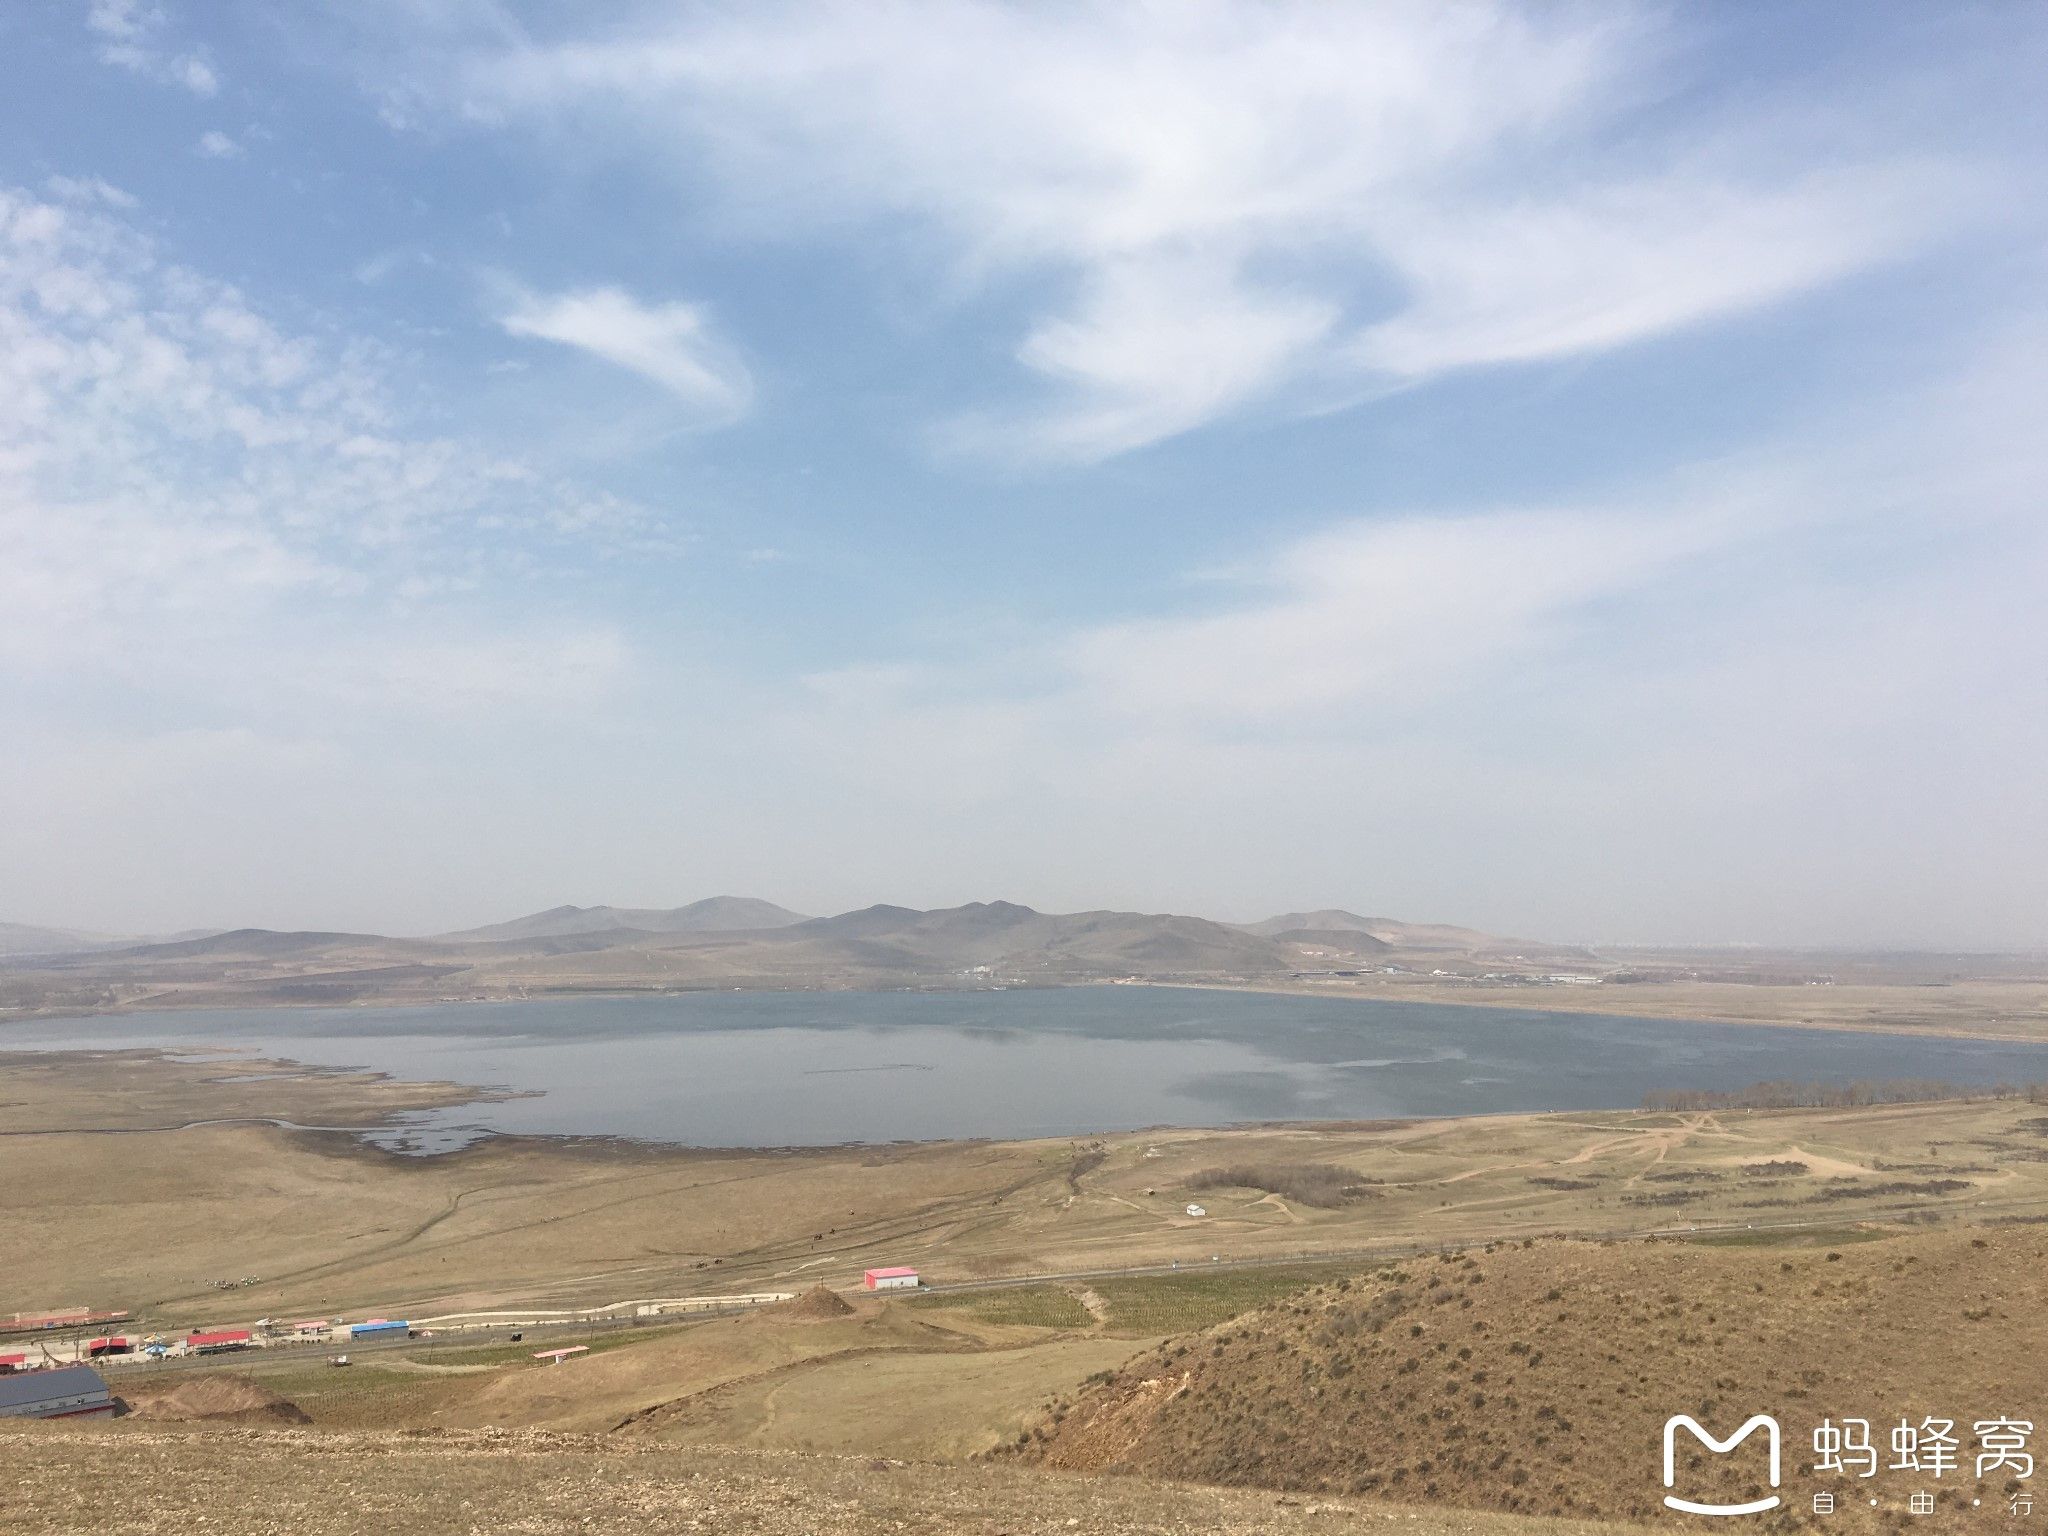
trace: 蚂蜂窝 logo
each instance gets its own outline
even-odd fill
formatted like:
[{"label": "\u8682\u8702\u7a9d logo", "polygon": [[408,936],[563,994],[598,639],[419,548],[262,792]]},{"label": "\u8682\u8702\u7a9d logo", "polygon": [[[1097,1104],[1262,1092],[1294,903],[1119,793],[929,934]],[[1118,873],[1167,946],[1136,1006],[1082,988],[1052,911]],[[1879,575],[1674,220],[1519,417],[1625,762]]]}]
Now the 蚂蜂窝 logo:
[{"label": "\u8682\u8702\u7a9d logo", "polygon": [[[1722,1455],[1734,1449],[1760,1428],[1768,1432],[1769,1486],[1775,1490],[1781,1482],[1781,1431],[1778,1422],[1768,1414],[1755,1414],[1725,1440],[1717,1439],[1690,1415],[1680,1414],[1668,1418],[1663,1429],[1663,1484],[1668,1490],[1676,1485],[1675,1444],[1677,1430],[1683,1426],[1712,1452]],[[1761,1513],[1777,1507],[1782,1501],[1778,1494],[1740,1504],[1719,1504],[1691,1501],[1667,1493],[1663,1501],[1667,1507],[1689,1513],[1712,1516],[1734,1516]]]}]

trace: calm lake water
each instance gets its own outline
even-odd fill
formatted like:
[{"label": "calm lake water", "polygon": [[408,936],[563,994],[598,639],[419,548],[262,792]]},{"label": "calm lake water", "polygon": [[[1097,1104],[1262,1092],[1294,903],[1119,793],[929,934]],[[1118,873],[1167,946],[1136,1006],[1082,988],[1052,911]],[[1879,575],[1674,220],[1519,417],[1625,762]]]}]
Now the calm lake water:
[{"label": "calm lake water", "polygon": [[1739,1088],[1763,1080],[1934,1078],[1963,1083],[2048,1079],[2048,1047],[1494,1009],[1136,987],[937,994],[786,993],[578,999],[400,1008],[174,1011],[0,1026],[0,1046],[14,1049],[158,1046],[189,1052],[231,1051],[538,1093],[425,1114],[408,1123],[416,1150],[454,1145],[479,1131],[622,1136],[707,1146],[784,1145],[970,1137],[1008,1138],[1264,1120],[1389,1117],[1636,1106],[1651,1090]]}]

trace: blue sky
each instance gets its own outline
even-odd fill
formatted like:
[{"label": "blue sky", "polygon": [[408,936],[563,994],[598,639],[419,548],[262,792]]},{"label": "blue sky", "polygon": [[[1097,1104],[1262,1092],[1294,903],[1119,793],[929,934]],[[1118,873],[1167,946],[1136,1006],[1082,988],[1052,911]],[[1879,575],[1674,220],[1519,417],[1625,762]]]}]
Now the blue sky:
[{"label": "blue sky", "polygon": [[2029,7],[1727,7],[894,5],[517,7],[484,0],[377,0],[346,6],[86,0],[0,18],[0,916],[115,930],[237,923],[430,931],[562,901],[667,904],[732,890],[812,909],[994,898],[1252,915],[1325,903],[1581,939],[2048,944],[2048,628],[2042,622],[2044,20]]}]

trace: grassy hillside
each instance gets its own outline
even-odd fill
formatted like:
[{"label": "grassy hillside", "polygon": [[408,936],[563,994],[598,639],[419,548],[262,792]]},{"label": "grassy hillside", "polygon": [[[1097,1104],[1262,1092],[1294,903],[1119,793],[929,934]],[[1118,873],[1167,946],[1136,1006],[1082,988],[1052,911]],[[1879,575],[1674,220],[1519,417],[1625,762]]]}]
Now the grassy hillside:
[{"label": "grassy hillside", "polygon": [[[1940,1487],[1935,1526],[1968,1522],[1974,1497],[2002,1513],[2010,1471],[1971,1476],[1972,1422],[2005,1414],[2037,1420],[2048,1393],[2048,1232],[2031,1225],[1905,1236],[1833,1248],[1549,1242],[1397,1264],[1323,1286],[1150,1351],[1048,1415],[1017,1453],[1052,1467],[1391,1498],[1522,1513],[1646,1518],[1659,1514],[1660,1431],[1668,1415],[1688,1412],[1724,1435],[1754,1412],[1773,1412],[1785,1427],[1785,1511],[1777,1523],[1809,1522],[1812,1492],[1830,1488],[1848,1503],[1830,1528],[1897,1525],[1910,1492]],[[1882,1469],[1871,1481],[1813,1473],[1812,1431],[1824,1418],[1867,1417],[1888,1462],[1888,1426],[1930,1415],[1959,1420],[1966,1465],[1940,1481]],[[1693,1498],[1761,1493],[1761,1458],[1705,1458],[1692,1446],[1680,1463]]]}]

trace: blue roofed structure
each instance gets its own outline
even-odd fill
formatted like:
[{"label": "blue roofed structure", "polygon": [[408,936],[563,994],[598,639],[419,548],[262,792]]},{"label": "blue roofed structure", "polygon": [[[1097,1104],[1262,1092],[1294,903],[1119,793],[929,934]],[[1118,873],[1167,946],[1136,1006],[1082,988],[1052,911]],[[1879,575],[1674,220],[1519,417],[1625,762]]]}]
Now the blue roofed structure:
[{"label": "blue roofed structure", "polygon": [[83,1364],[55,1369],[34,1371],[0,1377],[0,1417],[21,1417],[46,1419],[114,1413],[114,1402],[98,1372]]}]

